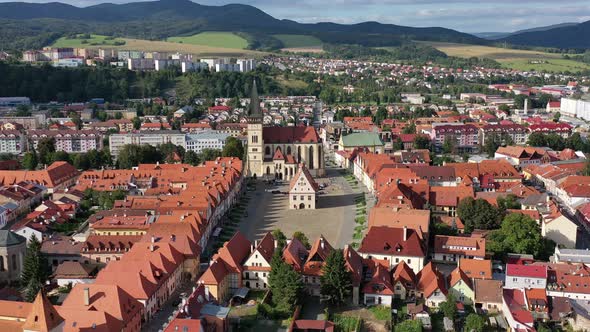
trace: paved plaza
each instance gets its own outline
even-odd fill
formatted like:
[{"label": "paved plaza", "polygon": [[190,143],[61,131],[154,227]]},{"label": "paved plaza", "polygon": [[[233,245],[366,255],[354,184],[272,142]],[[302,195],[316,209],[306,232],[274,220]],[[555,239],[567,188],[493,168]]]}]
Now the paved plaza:
[{"label": "paved plaza", "polygon": [[289,183],[285,182],[280,185],[271,185],[259,180],[256,185],[256,191],[251,193],[252,195],[246,210],[248,214],[240,224],[240,230],[251,240],[260,239],[265,233],[278,228],[289,238],[296,231],[302,231],[312,242],[322,234],[332,246],[342,248],[347,244],[351,244],[355,223],[355,205],[354,198],[362,193],[361,189],[352,189],[346,181],[338,168],[327,167],[325,177],[315,179],[318,184],[326,183],[328,187],[322,191],[326,194],[318,195],[317,210],[291,210],[288,206],[288,194],[273,194],[271,190],[278,190],[282,192],[289,192]]}]

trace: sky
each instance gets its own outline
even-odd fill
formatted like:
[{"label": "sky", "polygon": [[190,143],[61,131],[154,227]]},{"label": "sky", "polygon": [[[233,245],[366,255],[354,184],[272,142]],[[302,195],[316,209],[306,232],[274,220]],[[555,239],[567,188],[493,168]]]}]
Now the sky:
[{"label": "sky", "polygon": [[[550,0],[192,0],[199,3],[209,5],[221,5],[231,3],[240,3],[253,5],[279,19],[289,19],[304,23],[319,22],[353,23],[372,21],[417,27],[440,26],[466,32],[510,32],[518,30],[567,22],[581,22],[590,20],[590,0],[569,0],[565,2]],[[78,6],[86,6],[104,2],[123,3],[137,0],[49,0],[67,3]],[[24,0],[28,2],[49,2],[46,0]],[[19,0],[0,0],[2,2]]]}]

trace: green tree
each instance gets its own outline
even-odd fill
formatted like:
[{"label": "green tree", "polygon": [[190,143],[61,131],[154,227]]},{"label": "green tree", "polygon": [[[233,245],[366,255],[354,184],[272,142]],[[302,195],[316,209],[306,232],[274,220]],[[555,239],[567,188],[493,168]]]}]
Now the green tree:
[{"label": "green tree", "polygon": [[90,164],[89,159],[86,153],[81,153],[73,156],[72,161],[73,166],[78,169],[81,170],[86,170],[90,168]]},{"label": "green tree", "polygon": [[25,301],[32,302],[40,289],[47,278],[46,263],[41,251],[41,243],[33,234],[27,247],[27,248],[23,264],[23,269],[20,278],[21,285],[24,285],[25,297]]},{"label": "green tree", "polygon": [[380,125],[382,125],[381,124],[385,118],[386,120],[388,116],[388,112],[387,109],[383,106],[379,106],[376,112],[373,120],[375,124]]},{"label": "green tree", "polygon": [[453,293],[449,291],[449,292],[446,298],[446,301],[440,303],[439,307],[442,312],[443,312],[444,316],[452,320],[456,318],[457,314],[457,310],[456,299]]},{"label": "green tree", "polygon": [[561,113],[560,112],[556,112],[553,117],[553,121],[555,122],[559,122],[561,117]]},{"label": "green tree", "polygon": [[297,239],[308,249],[312,248],[311,247],[309,240],[306,235],[303,232],[297,231],[295,233],[294,231],[292,238]]},{"label": "green tree", "polygon": [[283,232],[279,229],[274,229],[271,234],[276,242],[277,240],[277,246],[276,250],[281,251],[285,248],[287,243],[287,239]]},{"label": "green tree", "polygon": [[293,308],[299,301],[302,295],[304,286],[300,275],[289,265],[283,261],[281,251],[277,250],[273,255],[271,262],[271,270],[268,276],[268,285],[272,293],[272,299],[273,303],[278,310],[285,312],[291,312]]},{"label": "green tree", "polygon": [[501,211],[505,211],[509,209],[520,209],[521,205],[519,201],[517,196],[513,194],[510,194],[503,197],[501,196],[497,198],[497,202],[498,206]]},{"label": "green tree", "polygon": [[195,152],[191,150],[185,152],[184,159],[183,158],[184,163],[191,164],[189,165],[195,166],[200,164],[200,162],[199,155]]},{"label": "green tree", "polygon": [[443,153],[448,154],[450,154],[454,152],[455,147],[455,143],[453,138],[449,136],[448,136],[446,137],[445,137],[442,148]]},{"label": "green tree", "polygon": [[542,237],[540,228],[534,220],[529,217],[519,213],[514,213],[506,216],[502,222],[500,229],[491,232],[488,239],[488,249],[494,253],[496,257],[504,257],[507,253],[530,254],[539,259],[547,259],[553,252],[554,244]]},{"label": "green tree", "polygon": [[141,119],[138,117],[134,117],[132,120],[133,126],[135,130],[139,130],[141,126]]},{"label": "green tree", "polygon": [[416,126],[412,121],[412,123],[405,127],[402,132],[405,134],[415,134],[416,132]]},{"label": "green tree", "polygon": [[465,232],[470,233],[475,229],[494,229],[498,226],[499,216],[500,218],[499,210],[483,199],[479,199],[475,200],[471,197],[467,197],[460,201],[457,209],[457,213],[465,225]]},{"label": "green tree", "polygon": [[229,136],[226,140],[225,145],[222,151],[222,156],[225,157],[236,157],[242,159],[244,156],[244,149],[241,141],[235,137]]},{"label": "green tree", "polygon": [[70,162],[70,156],[67,152],[63,151],[55,151],[51,156],[51,158],[52,162],[59,161],[63,161]]},{"label": "green tree", "polygon": [[423,330],[422,324],[420,320],[406,320],[396,325],[394,331],[397,332],[422,332]]},{"label": "green tree", "polygon": [[400,137],[396,137],[398,138],[393,142],[393,150],[396,151],[403,150],[403,143]]},{"label": "green tree", "polygon": [[37,168],[38,164],[38,159],[37,154],[35,150],[26,153],[25,154],[23,158],[22,165],[25,169],[30,170],[34,170]]},{"label": "green tree", "polygon": [[483,332],[485,327],[485,319],[484,317],[474,313],[472,313],[467,316],[465,323],[464,330],[469,332],[474,331],[479,332]]},{"label": "green tree", "polygon": [[78,130],[82,128],[82,121],[80,115],[76,112],[71,112],[70,111],[69,116],[74,124],[76,125],[76,127]]},{"label": "green tree", "polygon": [[200,154],[200,159],[202,159],[204,161],[210,161],[214,160],[222,155],[221,150],[217,149],[214,149],[206,148],[202,150]]},{"label": "green tree", "polygon": [[490,135],[486,140],[483,150],[487,153],[488,157],[494,157],[495,153],[502,143],[500,138],[498,135],[494,134],[495,135]]},{"label": "green tree", "polygon": [[50,164],[52,161],[52,154],[56,151],[55,144],[55,139],[53,138],[43,138],[41,139],[40,139],[37,145],[37,150],[39,161],[43,164]]},{"label": "green tree", "polygon": [[320,281],[321,295],[326,301],[333,305],[340,305],[345,303],[352,291],[352,281],[350,272],[346,269],[346,264],[342,250],[336,249],[330,252],[323,266]]},{"label": "green tree", "polygon": [[546,136],[541,133],[535,132],[529,135],[527,142],[528,145],[535,147],[542,147],[547,145],[547,142],[545,137]]},{"label": "green tree", "polygon": [[414,139],[414,145],[413,143],[414,149],[429,149],[430,147],[431,142],[429,138],[427,136],[421,135],[417,135]]}]

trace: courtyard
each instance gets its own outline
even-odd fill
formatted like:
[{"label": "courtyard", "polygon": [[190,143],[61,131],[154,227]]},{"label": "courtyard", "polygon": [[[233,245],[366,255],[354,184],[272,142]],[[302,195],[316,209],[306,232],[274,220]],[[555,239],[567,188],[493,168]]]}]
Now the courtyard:
[{"label": "courtyard", "polygon": [[352,187],[344,177],[341,169],[327,166],[325,177],[315,179],[318,184],[326,184],[327,186],[318,197],[316,210],[297,210],[289,209],[288,195],[283,193],[289,192],[289,182],[285,182],[275,185],[268,184],[264,181],[258,180],[245,210],[246,214],[240,223],[239,230],[249,239],[253,241],[261,238],[268,232],[279,228],[289,239],[295,231],[302,231],[312,243],[322,234],[334,248],[341,248],[352,242],[355,225],[355,198],[364,194],[359,186]]}]

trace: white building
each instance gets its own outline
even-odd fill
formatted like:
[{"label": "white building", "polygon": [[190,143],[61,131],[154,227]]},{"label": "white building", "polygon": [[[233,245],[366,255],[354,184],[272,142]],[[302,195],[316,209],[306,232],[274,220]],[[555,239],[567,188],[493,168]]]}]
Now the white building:
[{"label": "white building", "polygon": [[182,73],[184,73],[194,71],[205,70],[209,69],[209,67],[208,63],[204,62],[192,62],[185,61],[181,62],[181,67]]},{"label": "white building", "polygon": [[297,172],[291,181],[289,195],[289,205],[290,209],[316,209],[316,195],[319,189],[317,184],[309,172],[305,165],[301,163]]},{"label": "white building", "polygon": [[53,65],[55,67],[71,67],[69,68],[78,67],[84,65],[84,59],[82,58],[66,58],[64,59],[60,59],[54,62]]},{"label": "white building", "polygon": [[241,72],[248,72],[254,70],[256,67],[256,61],[253,59],[238,59],[236,64],[238,65],[240,73]]},{"label": "white building", "polygon": [[220,133],[211,131],[209,132],[204,132],[196,134],[186,134],[186,151],[193,151],[199,154],[204,149],[213,149],[222,150],[225,145],[226,139],[232,135],[225,133]]},{"label": "white building", "polygon": [[579,100],[566,98],[561,98],[560,113],[564,115],[573,116],[580,118],[587,119],[585,120],[590,120],[590,101]]},{"label": "white building", "polygon": [[53,138],[55,141],[55,147],[56,151],[63,151],[69,153],[77,153],[81,152],[84,153],[90,150],[98,150],[102,149],[102,135],[100,132],[93,130],[28,130],[28,137],[31,141],[35,150],[40,141],[45,138]]},{"label": "white building", "polygon": [[526,289],[530,288],[541,289],[545,289],[547,284],[547,267],[539,265],[528,265],[506,264],[505,289]]},{"label": "white building", "polygon": [[0,133],[0,153],[19,154],[23,153],[26,147],[25,136],[20,132],[16,130],[2,130]]},{"label": "white building", "polygon": [[168,130],[170,131],[162,130],[157,131],[144,131],[137,133],[115,134],[109,136],[109,146],[111,154],[116,157],[123,146],[128,144],[145,145],[157,146],[158,145],[169,143],[186,148],[186,139],[185,134],[178,131]]}]

